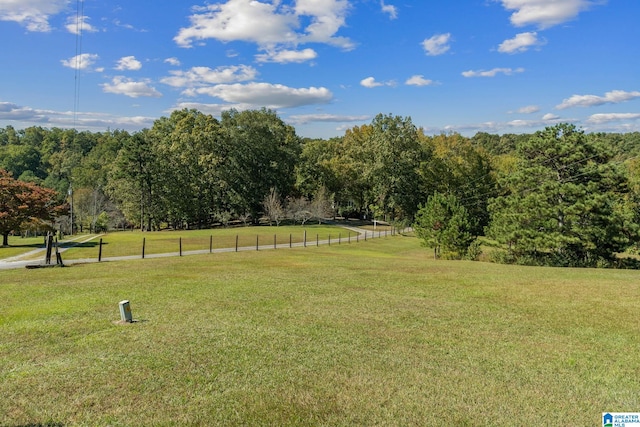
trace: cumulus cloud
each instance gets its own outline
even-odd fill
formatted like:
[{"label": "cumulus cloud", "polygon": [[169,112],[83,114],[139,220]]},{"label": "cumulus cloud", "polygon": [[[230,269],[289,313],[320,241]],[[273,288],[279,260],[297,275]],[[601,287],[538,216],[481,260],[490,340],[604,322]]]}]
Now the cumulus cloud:
[{"label": "cumulus cloud", "polygon": [[563,102],[555,107],[557,109],[565,109],[575,107],[589,107],[607,104],[616,104],[632,100],[636,98],[640,98],[640,91],[627,92],[620,90],[615,90],[605,93],[605,96],[589,95],[574,95],[563,100]]},{"label": "cumulus cloud", "polygon": [[[252,0],[228,0],[225,2],[194,8],[194,13],[189,18],[191,26],[180,29],[174,40],[180,47],[191,47],[194,42],[210,39],[215,39],[223,42],[242,41],[255,43],[262,48],[272,48],[283,45],[296,45],[310,42],[331,44],[347,49],[353,48],[353,42],[346,38],[335,35],[344,25],[350,2],[346,0],[297,0],[294,8],[284,5],[279,1],[268,3]],[[300,29],[302,22],[309,23],[304,28]]]},{"label": "cumulus cloud", "polygon": [[360,81],[360,85],[368,88],[372,88],[376,87],[383,86],[383,83],[377,82],[376,82],[374,77],[369,77]]},{"label": "cumulus cloud", "polygon": [[425,79],[423,75],[415,75],[406,80],[405,84],[407,85],[418,86],[427,86],[435,84],[435,82],[434,81],[429,79]]},{"label": "cumulus cloud", "polygon": [[381,82],[376,81],[374,77],[368,77],[360,81],[360,85],[367,88],[373,88],[383,86],[395,86],[397,82],[393,81]]},{"label": "cumulus cloud", "polygon": [[312,49],[308,48],[299,51],[297,50],[288,50],[268,51],[268,53],[256,55],[257,62],[266,63],[266,62],[281,63],[300,63],[315,59],[317,56],[317,52]]},{"label": "cumulus cloud", "polygon": [[397,19],[397,8],[394,6],[385,4],[383,0],[381,0],[380,5],[381,3],[381,8],[383,13],[387,13],[392,20]]},{"label": "cumulus cloud", "polygon": [[551,113],[546,113],[542,118],[542,120],[547,121],[551,121],[560,119],[560,117],[556,115]]},{"label": "cumulus cloud", "polygon": [[551,27],[568,21],[573,19],[580,13],[590,8],[595,2],[592,0],[501,0],[503,7],[508,10],[513,12],[510,18],[511,23],[516,27],[520,27],[528,25],[535,25],[542,29]]},{"label": "cumulus cloud", "polygon": [[135,56],[127,56],[119,59],[115,68],[117,70],[127,70],[134,71],[142,69],[142,63],[135,58]]},{"label": "cumulus cloud", "polygon": [[98,29],[93,26],[88,22],[91,19],[87,16],[78,17],[74,16],[71,16],[67,18],[65,27],[69,33],[78,34],[88,32],[98,32]]},{"label": "cumulus cloud", "polygon": [[144,97],[152,97],[157,98],[162,96],[162,94],[149,84],[152,83],[147,79],[137,81],[121,76],[117,76],[113,78],[111,83],[106,83],[101,85],[105,93],[110,93],[128,96],[133,98]]},{"label": "cumulus cloud", "polygon": [[228,103],[243,104],[250,105],[256,107],[265,107],[274,109],[298,107],[306,105],[323,104],[330,102],[334,95],[327,89],[323,87],[293,88],[279,84],[261,83],[253,82],[244,84],[223,84],[206,87],[196,88],[185,91],[185,95],[206,95],[218,98]]},{"label": "cumulus cloud", "polygon": [[64,10],[69,0],[0,0],[0,21],[11,21],[16,22],[25,27],[28,31],[37,32],[49,32],[51,29],[49,22],[50,17],[58,14]]},{"label": "cumulus cloud", "polygon": [[495,68],[491,70],[471,70],[463,72],[462,73],[463,76],[468,78],[475,77],[494,77],[498,75],[498,74],[511,75],[515,73],[521,73],[525,71],[524,68],[519,68],[515,69],[509,68]]},{"label": "cumulus cloud", "polygon": [[594,114],[589,117],[587,121],[588,123],[592,123],[599,124],[620,121],[625,121],[640,120],[640,113],[600,113],[598,114]]},{"label": "cumulus cloud", "polygon": [[[96,54],[85,53],[70,58],[66,60],[61,60],[62,65],[69,68],[81,70],[91,70],[93,66],[100,57]],[[101,69],[95,70],[100,71]]]},{"label": "cumulus cloud", "polygon": [[181,64],[181,62],[175,57],[171,57],[164,60],[164,63],[167,63],[173,66],[180,66]]},{"label": "cumulus cloud", "polygon": [[538,40],[536,32],[524,32],[516,35],[513,39],[509,39],[500,44],[497,50],[502,53],[506,53],[510,54],[526,52],[530,47],[543,44]]},{"label": "cumulus cloud", "polygon": [[422,45],[427,55],[432,56],[442,55],[447,52],[450,48],[451,35],[449,32],[445,34],[437,34],[423,41]]},{"label": "cumulus cloud", "polygon": [[233,83],[254,80],[258,74],[257,70],[250,66],[241,65],[235,66],[218,67],[214,69],[207,67],[193,67],[189,70],[185,71],[170,71],[171,76],[161,79],[162,83],[175,87],[185,88],[219,84]]}]

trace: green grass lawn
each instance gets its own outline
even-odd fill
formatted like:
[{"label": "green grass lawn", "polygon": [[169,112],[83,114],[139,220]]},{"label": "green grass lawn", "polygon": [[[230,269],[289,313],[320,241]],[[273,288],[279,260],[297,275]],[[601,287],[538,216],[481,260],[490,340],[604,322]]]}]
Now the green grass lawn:
[{"label": "green grass lawn", "polygon": [[[358,243],[274,251],[246,252],[80,265],[57,269],[0,271],[0,426],[17,426],[34,424],[136,426],[176,425],[477,426],[600,425],[602,411],[640,411],[640,279],[638,271],[536,268],[457,261],[433,261],[431,251],[419,247],[417,239],[399,236]],[[136,324],[117,325],[119,300],[129,299]]]},{"label": "green grass lawn", "polygon": [[20,236],[9,236],[8,240],[9,246],[5,247],[0,246],[0,260],[13,257],[26,253],[44,246],[44,237],[34,237],[24,238]]},{"label": "green grass lawn", "polygon": [[[345,244],[351,235],[355,242],[356,233],[337,226],[308,224],[304,226],[291,226],[271,227],[267,226],[251,227],[223,228],[211,230],[191,230],[151,232],[116,232],[107,234],[101,237],[103,241],[103,250],[102,254],[103,258],[122,256],[141,256],[144,238],[145,250],[145,255],[165,253],[179,252],[181,238],[183,252],[225,248],[235,248],[237,238],[238,247],[255,247],[257,242],[260,246],[273,246],[274,242],[278,245],[303,242],[306,237],[309,246],[315,245],[317,240],[326,240],[330,238],[335,244],[340,239]],[[63,259],[74,259],[97,258],[99,250],[99,238],[76,246],[64,252]]]},{"label": "green grass lawn", "polygon": [[[237,238],[238,247],[255,247],[257,242],[259,246],[273,246],[274,242],[278,245],[286,245],[290,243],[302,243],[306,239],[308,246],[314,246],[318,240],[329,240],[336,244],[356,241],[356,233],[339,226],[308,224],[304,225],[272,227],[267,226],[251,227],[220,228],[216,229],[149,232],[113,232],[100,235],[74,235],[72,242],[61,242],[61,248],[68,248],[63,255],[63,260],[98,258],[100,238],[103,242],[102,258],[125,256],[141,256],[144,238],[145,255],[179,252],[181,239],[183,252],[194,251],[204,251],[235,247]],[[24,239],[10,236],[9,247],[0,247],[0,260],[27,253],[42,246],[44,237]],[[369,236],[384,237],[386,233],[391,236],[391,228],[378,228],[375,233],[369,229]],[[44,258],[44,251],[24,258],[35,260]]]}]

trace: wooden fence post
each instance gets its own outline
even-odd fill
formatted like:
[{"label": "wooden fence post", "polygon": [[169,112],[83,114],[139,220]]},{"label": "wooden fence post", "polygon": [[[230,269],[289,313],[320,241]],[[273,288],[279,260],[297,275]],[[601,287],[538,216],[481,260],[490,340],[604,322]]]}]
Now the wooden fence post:
[{"label": "wooden fence post", "polygon": [[101,262],[102,256],[103,239],[101,238],[100,237],[99,246],[99,251],[98,258],[98,262]]},{"label": "wooden fence post", "polygon": [[209,250],[211,254],[213,251],[213,237],[214,236],[210,235],[209,246]]},{"label": "wooden fence post", "polygon": [[179,256],[182,256],[182,239],[180,236],[179,241]]},{"label": "wooden fence post", "polygon": [[143,237],[142,254],[142,259],[146,258],[145,257],[146,238],[144,237]]},{"label": "wooden fence post", "polygon": [[237,234],[236,236],[235,247],[235,251],[238,252],[238,238],[239,238]]}]

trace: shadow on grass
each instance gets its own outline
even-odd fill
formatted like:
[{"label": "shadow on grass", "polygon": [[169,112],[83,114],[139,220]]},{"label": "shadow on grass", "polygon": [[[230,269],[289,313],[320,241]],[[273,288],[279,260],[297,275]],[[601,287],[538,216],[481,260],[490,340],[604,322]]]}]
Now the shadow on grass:
[{"label": "shadow on grass", "polygon": [[[101,244],[98,242],[91,241],[89,242],[78,243],[70,242],[60,243],[59,247],[62,248],[93,248],[98,246]],[[108,243],[103,241],[102,245],[104,246],[108,245]]]},{"label": "shadow on grass", "polygon": [[46,246],[42,243],[34,243],[32,244],[11,244],[7,246],[4,246],[0,245],[0,248],[27,248],[38,249],[43,248]]}]

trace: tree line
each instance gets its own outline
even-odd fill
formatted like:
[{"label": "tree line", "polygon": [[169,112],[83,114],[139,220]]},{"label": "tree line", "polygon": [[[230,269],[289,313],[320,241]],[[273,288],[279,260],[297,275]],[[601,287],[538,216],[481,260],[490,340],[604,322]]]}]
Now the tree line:
[{"label": "tree line", "polygon": [[[157,120],[151,128],[132,133],[119,130],[94,133],[67,129],[32,127],[18,131],[10,126],[0,130],[0,166],[5,178],[54,191],[50,205],[57,208],[57,229],[95,230],[132,226],[148,230],[164,228],[199,228],[236,221],[257,223],[264,216],[277,225],[285,217],[303,223],[313,218],[334,215],[382,220],[415,226],[418,233],[437,256],[462,257],[478,252],[477,236],[482,236],[504,249],[502,261],[562,265],[591,265],[610,262],[615,254],[638,244],[640,181],[640,134],[588,134],[570,124],[560,124],[529,135],[479,133],[469,138],[456,133],[429,135],[413,124],[410,117],[378,114],[370,123],[348,129],[343,136],[329,139],[303,139],[272,110],[224,111],[219,119],[195,110],[179,110]],[[3,224],[0,213],[0,233],[16,232],[24,226]],[[9,205],[0,198],[0,209],[9,212]]]}]

